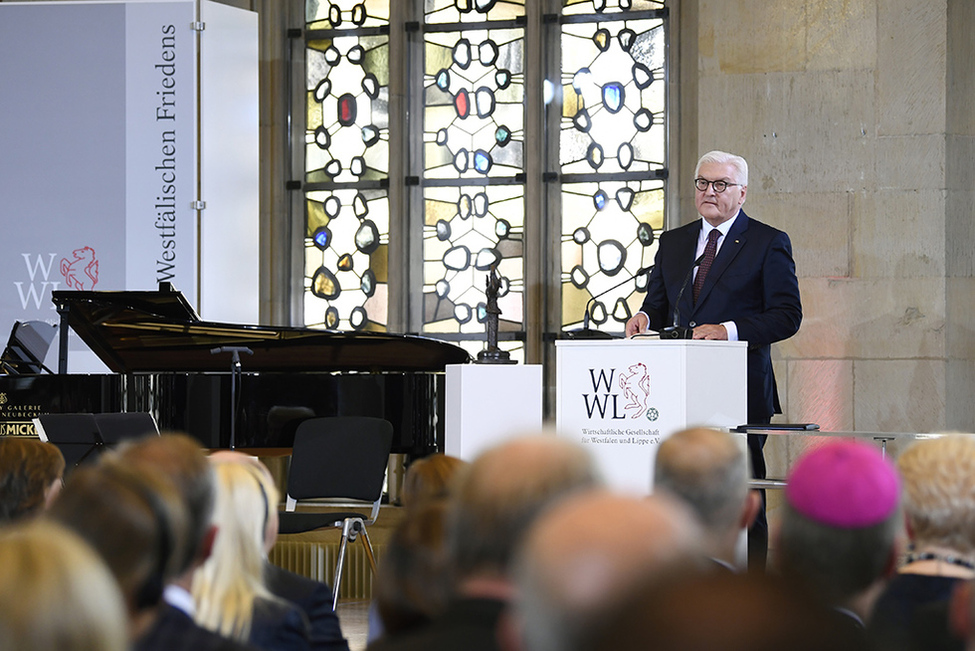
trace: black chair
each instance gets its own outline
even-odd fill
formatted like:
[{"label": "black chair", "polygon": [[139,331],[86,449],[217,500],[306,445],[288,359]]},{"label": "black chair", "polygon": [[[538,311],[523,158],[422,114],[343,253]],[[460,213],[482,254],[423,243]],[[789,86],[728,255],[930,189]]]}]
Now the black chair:
[{"label": "black chair", "polygon": [[[280,513],[279,533],[284,534],[304,532],[322,528],[341,527],[342,533],[333,586],[333,611],[337,603],[346,547],[361,534],[365,552],[375,576],[376,564],[367,528],[375,522],[379,512],[388,459],[392,444],[393,429],[389,421],[367,417],[327,417],[304,420],[296,429],[287,487],[286,511]],[[367,515],[361,512],[295,512],[298,501],[307,499],[328,500],[334,502],[371,504],[371,513]]]},{"label": "black chair", "polygon": [[45,366],[43,362],[57,332],[57,327],[41,321],[29,321],[25,322],[15,322],[8,340],[6,347],[0,355],[0,373],[12,375],[51,373],[52,371]]}]

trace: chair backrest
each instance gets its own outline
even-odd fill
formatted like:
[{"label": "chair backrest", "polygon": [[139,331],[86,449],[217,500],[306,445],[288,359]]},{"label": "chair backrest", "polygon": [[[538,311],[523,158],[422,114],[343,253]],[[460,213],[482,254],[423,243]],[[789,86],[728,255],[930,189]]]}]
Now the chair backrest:
[{"label": "chair backrest", "polygon": [[374,502],[381,496],[393,435],[392,425],[386,420],[368,417],[325,417],[306,420],[299,425],[295,435],[288,481],[288,496],[296,500],[316,498],[342,498]]}]

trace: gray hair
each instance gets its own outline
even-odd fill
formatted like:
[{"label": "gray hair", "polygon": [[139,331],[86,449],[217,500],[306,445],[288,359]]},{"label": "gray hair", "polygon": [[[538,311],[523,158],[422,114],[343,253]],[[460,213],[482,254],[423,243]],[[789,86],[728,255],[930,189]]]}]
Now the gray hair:
[{"label": "gray hair", "polygon": [[735,178],[735,182],[742,186],[748,186],[748,165],[744,158],[737,155],[717,150],[713,150],[703,155],[699,160],[695,169],[695,178],[698,177],[701,166],[706,163],[719,164],[730,164],[736,171]]}]

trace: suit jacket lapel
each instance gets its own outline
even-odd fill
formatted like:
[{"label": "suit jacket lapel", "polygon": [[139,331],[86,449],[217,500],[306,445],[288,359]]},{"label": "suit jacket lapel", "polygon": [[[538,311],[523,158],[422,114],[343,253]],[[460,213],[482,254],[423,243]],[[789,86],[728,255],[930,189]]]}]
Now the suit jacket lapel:
[{"label": "suit jacket lapel", "polygon": [[718,280],[741,250],[746,241],[746,234],[749,218],[742,210],[725,238],[717,255],[714,260],[702,287],[697,301],[694,305],[694,312],[704,305],[711,290]]}]

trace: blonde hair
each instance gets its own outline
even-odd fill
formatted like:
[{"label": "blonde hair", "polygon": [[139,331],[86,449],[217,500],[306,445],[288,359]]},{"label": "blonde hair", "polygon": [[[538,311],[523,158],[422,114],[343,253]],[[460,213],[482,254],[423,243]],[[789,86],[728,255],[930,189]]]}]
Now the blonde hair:
[{"label": "blonde hair", "polygon": [[404,479],[401,499],[403,506],[410,508],[425,502],[447,497],[451,486],[458,471],[469,465],[464,461],[456,457],[438,453],[416,460],[408,467]]},{"label": "blonde hair", "polygon": [[5,651],[124,651],[128,644],[128,632],[125,606],[117,584],[100,558],[73,532],[51,521],[37,520],[27,524],[12,526],[0,532],[0,633],[0,647]]},{"label": "blonde hair", "polygon": [[264,552],[265,529],[279,500],[277,489],[266,476],[250,464],[234,463],[214,463],[217,482],[214,521],[218,529],[211,555],[195,574],[192,587],[192,592],[196,606],[195,618],[198,624],[222,635],[245,642],[250,635],[255,599],[276,599],[265,586],[263,575],[265,561]]},{"label": "blonde hair", "polygon": [[918,441],[909,447],[898,459],[898,466],[904,482],[903,504],[907,521],[917,544],[939,544],[963,553],[975,553],[975,438],[965,435],[951,435],[938,438]]}]

